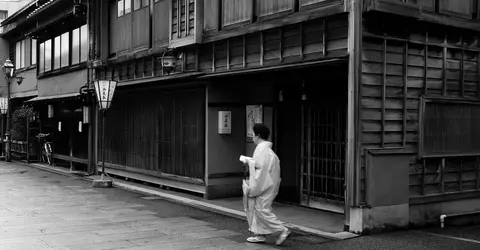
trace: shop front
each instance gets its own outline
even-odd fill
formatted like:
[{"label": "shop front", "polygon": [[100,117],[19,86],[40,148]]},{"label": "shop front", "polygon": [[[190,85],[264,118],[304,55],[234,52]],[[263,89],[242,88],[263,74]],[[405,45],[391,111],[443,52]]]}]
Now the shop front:
[{"label": "shop front", "polygon": [[[281,160],[282,180],[278,200],[299,205],[342,213],[344,212],[344,198],[345,172],[347,85],[348,68],[345,61],[339,60],[334,63],[291,70],[285,70],[226,77],[212,79],[208,87],[208,113],[209,117],[208,142],[208,180],[209,198],[218,198],[241,194],[242,165],[237,160],[241,154],[252,155],[255,147],[251,138],[251,125],[257,122],[263,123],[270,127],[272,133],[270,138],[274,144],[274,149]],[[219,133],[217,129],[220,111],[231,112],[231,134]]]}]

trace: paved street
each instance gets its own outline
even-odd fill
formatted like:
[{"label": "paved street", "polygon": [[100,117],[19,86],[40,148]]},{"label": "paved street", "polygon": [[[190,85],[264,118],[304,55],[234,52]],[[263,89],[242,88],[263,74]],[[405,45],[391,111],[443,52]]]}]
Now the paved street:
[{"label": "paved street", "polygon": [[[19,164],[8,164],[0,161],[0,249],[33,249],[37,250],[50,249],[65,250],[136,249],[281,249],[273,245],[275,237],[271,237],[268,244],[257,245],[245,243],[245,239],[248,235],[245,221],[227,217],[135,193],[118,189],[93,189],[91,183],[74,178],[46,172]],[[282,249],[480,249],[480,227],[473,226],[461,228],[431,229],[423,231],[405,231],[372,236],[365,236],[343,241],[332,241],[322,238],[294,232]]]},{"label": "paved street", "polygon": [[[216,249],[276,249],[273,244],[275,237],[269,238],[269,244],[255,245],[244,243],[248,234],[246,222],[173,203],[118,189],[93,189],[91,183],[73,178],[42,171],[19,164],[8,164],[0,161],[0,249],[33,249],[37,250],[48,249],[94,250],[101,249]],[[294,233],[284,247],[290,249],[316,249],[315,245],[327,239]]]}]

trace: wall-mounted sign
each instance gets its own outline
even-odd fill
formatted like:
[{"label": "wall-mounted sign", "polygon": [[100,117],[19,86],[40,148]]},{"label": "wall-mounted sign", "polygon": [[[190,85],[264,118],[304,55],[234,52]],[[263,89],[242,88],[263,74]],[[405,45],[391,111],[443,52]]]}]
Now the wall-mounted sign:
[{"label": "wall-mounted sign", "polygon": [[78,126],[78,131],[81,133],[83,130],[83,122],[81,121],[79,121]]},{"label": "wall-mounted sign", "polygon": [[218,114],[218,133],[221,134],[231,134],[232,130],[231,121],[231,111],[219,111]]},{"label": "wall-mounted sign", "polygon": [[60,120],[58,123],[58,131],[61,132],[62,130],[62,123]]},{"label": "wall-mounted sign", "polygon": [[247,105],[246,108],[246,117],[247,125],[246,123],[247,131],[247,137],[249,138],[253,138],[254,134],[253,129],[254,124],[257,123],[263,123],[263,109],[262,105]]}]

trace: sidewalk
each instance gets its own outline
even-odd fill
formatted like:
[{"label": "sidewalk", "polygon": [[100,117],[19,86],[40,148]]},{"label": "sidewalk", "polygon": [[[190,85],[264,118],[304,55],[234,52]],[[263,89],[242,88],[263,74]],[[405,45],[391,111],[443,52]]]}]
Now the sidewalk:
[{"label": "sidewalk", "polygon": [[[347,232],[343,232],[344,215],[322,211],[318,211],[306,208],[280,203],[274,203],[274,209],[279,218],[287,223],[287,227],[303,232],[335,240],[342,240],[357,237],[358,235]],[[190,206],[225,215],[245,220],[245,215],[241,198],[233,198],[213,200],[205,200],[200,197],[183,193],[170,191],[113,178],[115,187],[144,194],[149,195],[148,199],[163,199]],[[68,169],[40,164],[24,164],[27,166],[35,167],[35,168],[68,176],[74,175]],[[100,176],[90,176],[80,178],[86,181],[92,181]]]}]

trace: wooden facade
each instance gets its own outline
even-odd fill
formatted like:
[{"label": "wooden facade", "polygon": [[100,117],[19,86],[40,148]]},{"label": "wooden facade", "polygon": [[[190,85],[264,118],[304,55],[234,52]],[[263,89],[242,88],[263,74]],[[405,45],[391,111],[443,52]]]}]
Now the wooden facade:
[{"label": "wooden facade", "polygon": [[422,197],[472,191],[478,191],[479,173],[478,133],[475,128],[479,118],[480,80],[479,41],[480,33],[429,23],[414,21],[404,18],[399,22],[400,17],[382,16],[369,16],[364,19],[361,103],[362,148],[382,148],[411,154],[410,171],[410,196],[413,201],[422,202]]}]

